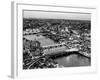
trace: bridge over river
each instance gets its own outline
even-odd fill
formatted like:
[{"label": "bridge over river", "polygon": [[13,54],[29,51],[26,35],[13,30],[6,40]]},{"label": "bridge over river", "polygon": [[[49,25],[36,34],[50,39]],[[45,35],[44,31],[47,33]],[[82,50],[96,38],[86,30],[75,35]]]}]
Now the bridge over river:
[{"label": "bridge over river", "polygon": [[85,57],[90,58],[92,56],[90,54],[83,52],[84,53],[79,53],[79,50],[77,48],[73,48],[69,49],[67,48],[65,43],[61,43],[63,44],[57,44],[53,45],[43,46],[44,51],[44,55],[65,55],[76,54],[81,55]]},{"label": "bridge over river", "polygon": [[[54,41],[50,39],[45,37],[46,36],[38,35],[40,36],[32,35],[28,35],[24,36],[24,37],[29,40],[34,40],[32,41],[37,40],[41,43],[42,48],[43,46],[44,51],[44,55],[56,55],[61,54],[59,55],[66,54],[70,54],[71,52],[77,52],[80,51],[76,48],[73,48],[69,49],[66,47],[66,43],[62,43],[58,44],[54,43]],[[92,56],[90,54],[83,52],[85,53],[81,52],[83,53],[77,53],[84,56],[89,58]],[[75,53],[73,53],[73,54],[74,54]]]}]

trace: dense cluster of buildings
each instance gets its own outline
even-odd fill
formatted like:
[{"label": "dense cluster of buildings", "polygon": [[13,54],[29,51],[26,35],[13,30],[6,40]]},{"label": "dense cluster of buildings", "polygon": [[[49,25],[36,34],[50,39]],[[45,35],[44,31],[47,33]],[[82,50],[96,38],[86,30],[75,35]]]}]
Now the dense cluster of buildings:
[{"label": "dense cluster of buildings", "polygon": [[[89,30],[88,25],[90,25],[89,21],[88,23],[87,23],[83,21],[84,24],[82,25],[87,25],[85,26],[87,27],[81,28],[81,26],[84,27],[81,25],[78,30],[78,28],[77,27],[79,26],[76,27],[73,26],[76,25],[75,22],[72,21],[72,23],[74,23],[73,25],[69,23],[69,25],[65,25],[67,24],[62,21],[59,21],[58,19],[58,24],[56,19],[56,22],[53,23],[49,21],[44,20],[46,21],[39,20],[41,21],[40,23],[38,19],[37,21],[36,19],[34,23],[31,22],[32,24],[29,28],[25,28],[23,31],[23,36],[30,35],[36,35],[38,34],[46,37],[47,38],[51,39],[52,40],[57,44],[60,44],[58,45],[45,47],[45,49],[49,49],[54,48],[65,46],[68,49],[75,49],[75,48],[79,50],[81,53],[86,54],[90,54],[91,52],[91,43],[90,38],[91,40],[90,29]],[[45,67],[49,66],[48,67],[52,66],[50,65],[53,64],[52,67],[57,67],[57,66],[53,60],[50,61],[51,64],[49,64],[46,66]],[[37,49],[39,49],[41,48],[37,48],[36,55],[38,53],[40,53],[39,50],[38,51]],[[27,45],[25,46],[29,45],[29,43],[27,44],[27,42],[23,43]],[[36,49],[34,47],[33,47],[31,51]],[[44,61],[43,64],[46,65],[46,61]],[[35,52],[36,51],[34,51],[32,52],[30,53],[35,53]],[[79,25],[79,23],[81,24],[80,20],[78,23]],[[40,65],[42,64],[37,64],[41,67]],[[47,60],[48,62],[49,58],[48,60],[46,59],[44,59]],[[29,25],[30,23],[30,22],[28,23]],[[36,26],[35,24],[36,21]],[[25,48],[24,51],[26,50]]]}]

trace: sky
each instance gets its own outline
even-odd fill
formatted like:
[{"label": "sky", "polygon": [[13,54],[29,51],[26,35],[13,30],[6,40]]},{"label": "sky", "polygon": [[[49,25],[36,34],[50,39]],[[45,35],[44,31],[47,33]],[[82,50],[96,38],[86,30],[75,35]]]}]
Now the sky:
[{"label": "sky", "polygon": [[67,13],[63,12],[65,13],[61,12],[54,12],[40,11],[32,11],[26,10],[28,11],[23,11],[23,17],[26,18],[37,18],[50,19],[65,19],[78,20],[91,20],[91,14],[87,13],[77,13],[65,12]]}]

